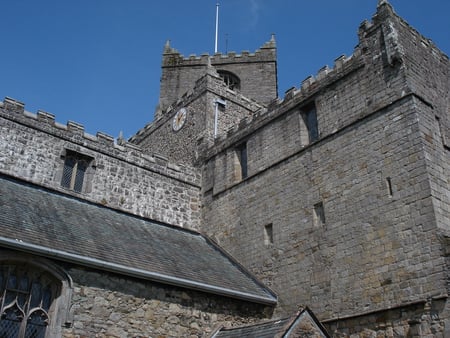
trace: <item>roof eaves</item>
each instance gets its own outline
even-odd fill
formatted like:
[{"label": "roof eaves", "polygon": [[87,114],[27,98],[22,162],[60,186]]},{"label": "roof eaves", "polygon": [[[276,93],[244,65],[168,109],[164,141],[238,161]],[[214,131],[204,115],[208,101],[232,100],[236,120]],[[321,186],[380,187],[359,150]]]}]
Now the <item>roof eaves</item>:
[{"label": "roof eaves", "polygon": [[[53,258],[73,263],[77,263],[86,266],[102,269],[108,271],[127,275],[152,281],[214,294],[252,302],[264,305],[276,305],[277,301],[277,297],[271,294],[266,297],[253,294],[207,284],[194,281],[140,269],[132,268],[126,266],[71,253],[46,247],[24,242],[20,240],[7,238],[0,236],[0,245],[10,249],[14,249],[30,253],[42,255],[49,258]],[[268,287],[261,286],[265,289]]]}]

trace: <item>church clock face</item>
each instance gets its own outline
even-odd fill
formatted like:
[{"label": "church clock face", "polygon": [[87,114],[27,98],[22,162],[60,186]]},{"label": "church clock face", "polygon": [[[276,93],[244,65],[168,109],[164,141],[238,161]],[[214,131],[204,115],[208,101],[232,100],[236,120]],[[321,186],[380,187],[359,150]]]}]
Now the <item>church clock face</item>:
[{"label": "church clock face", "polygon": [[172,128],[175,132],[176,131],[180,130],[183,126],[186,120],[187,116],[187,112],[186,108],[181,108],[175,115],[172,121]]}]

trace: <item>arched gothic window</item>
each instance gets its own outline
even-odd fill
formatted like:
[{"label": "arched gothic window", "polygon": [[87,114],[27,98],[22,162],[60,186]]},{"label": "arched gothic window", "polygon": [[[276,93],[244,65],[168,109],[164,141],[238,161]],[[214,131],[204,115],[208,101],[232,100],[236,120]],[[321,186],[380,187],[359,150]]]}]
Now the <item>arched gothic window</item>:
[{"label": "arched gothic window", "polygon": [[[67,284],[54,275],[48,270],[39,265],[35,265],[21,261],[0,261],[0,337],[16,338],[34,338],[57,337],[61,328],[61,322],[67,322],[60,319],[56,311],[57,305],[57,300],[68,300],[64,295],[62,291],[66,288]],[[67,308],[67,304],[61,304],[60,309]]]},{"label": "arched gothic window", "polygon": [[232,90],[240,90],[240,79],[234,74],[230,72],[226,71],[219,70],[218,73],[228,87],[229,88]]}]

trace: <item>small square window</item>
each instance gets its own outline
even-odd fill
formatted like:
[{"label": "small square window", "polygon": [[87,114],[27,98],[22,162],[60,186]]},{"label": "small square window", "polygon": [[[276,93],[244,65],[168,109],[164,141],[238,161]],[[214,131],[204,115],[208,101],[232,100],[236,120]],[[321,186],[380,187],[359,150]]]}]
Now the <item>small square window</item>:
[{"label": "small square window", "polygon": [[264,244],[267,246],[273,244],[273,228],[272,224],[267,224],[269,225],[265,225],[264,230]]},{"label": "small square window", "polygon": [[316,227],[325,225],[325,216],[324,207],[322,202],[320,202],[314,205],[314,211],[313,216],[314,226],[316,226]]}]

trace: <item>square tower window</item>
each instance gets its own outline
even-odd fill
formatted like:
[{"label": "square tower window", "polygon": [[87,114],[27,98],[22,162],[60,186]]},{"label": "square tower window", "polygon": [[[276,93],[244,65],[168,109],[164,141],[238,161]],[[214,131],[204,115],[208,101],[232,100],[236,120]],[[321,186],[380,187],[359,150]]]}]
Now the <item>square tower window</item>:
[{"label": "square tower window", "polygon": [[61,186],[68,189],[72,190],[76,192],[83,192],[86,190],[83,187],[86,175],[93,158],[73,151],[67,150],[64,159],[64,163],[61,181]]},{"label": "square tower window", "polygon": [[319,139],[319,135],[317,118],[316,107],[314,102],[313,102],[305,106],[300,109],[300,129],[301,145],[307,145]]}]

